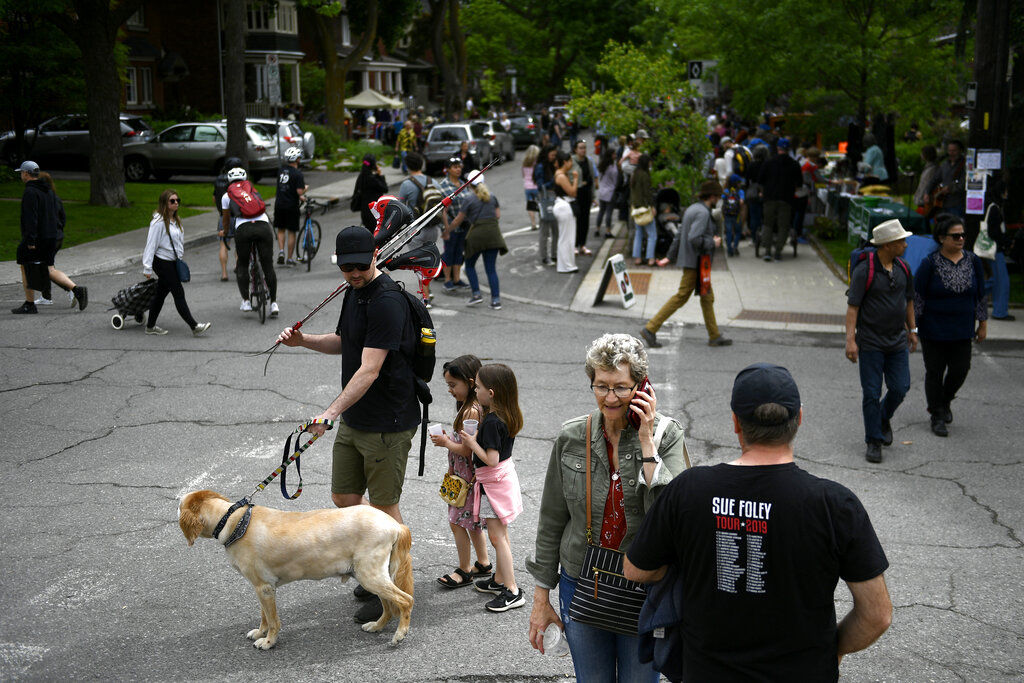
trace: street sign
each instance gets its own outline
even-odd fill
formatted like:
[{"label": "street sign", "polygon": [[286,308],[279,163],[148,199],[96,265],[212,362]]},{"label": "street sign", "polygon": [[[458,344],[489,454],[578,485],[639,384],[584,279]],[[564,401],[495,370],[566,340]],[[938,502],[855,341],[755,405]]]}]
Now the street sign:
[{"label": "street sign", "polygon": [[688,77],[692,80],[698,80],[702,78],[703,74],[703,62],[699,61],[688,61]]},{"label": "street sign", "polygon": [[978,86],[977,82],[967,82],[966,103],[967,108],[972,109],[976,108]]},{"label": "street sign", "polygon": [[629,308],[637,302],[632,286],[626,263],[622,254],[616,254],[607,260],[603,275],[593,305],[598,306],[603,300],[605,292],[610,282],[614,276],[624,308]]}]

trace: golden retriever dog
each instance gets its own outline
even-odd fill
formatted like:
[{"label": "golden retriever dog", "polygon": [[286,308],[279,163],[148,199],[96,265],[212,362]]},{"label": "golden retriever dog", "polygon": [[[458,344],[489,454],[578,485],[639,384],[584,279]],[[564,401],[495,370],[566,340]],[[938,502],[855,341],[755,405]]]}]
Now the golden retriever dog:
[{"label": "golden retriever dog", "polygon": [[[399,643],[408,632],[414,602],[410,530],[385,513],[368,505],[350,507],[309,511],[282,511],[261,506],[253,506],[249,527],[245,535],[226,549],[232,566],[254,585],[261,607],[261,625],[246,634],[256,648],[266,650],[275,645],[281,626],[275,599],[277,587],[301,579],[319,580],[339,576],[344,582],[353,574],[361,585],[381,599],[385,611],[379,620],[361,625],[365,632],[380,632],[394,615],[400,619],[391,645]],[[186,494],[179,505],[179,525],[190,547],[198,537],[211,538],[218,522],[232,504],[228,498],[211,490],[201,490]],[[245,511],[244,505],[233,513],[218,536],[222,545],[229,537]]]}]

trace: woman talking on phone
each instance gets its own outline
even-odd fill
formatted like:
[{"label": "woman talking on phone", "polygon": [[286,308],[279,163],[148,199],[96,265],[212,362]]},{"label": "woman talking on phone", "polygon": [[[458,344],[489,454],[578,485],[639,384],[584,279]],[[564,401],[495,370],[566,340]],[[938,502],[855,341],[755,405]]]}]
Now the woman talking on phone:
[{"label": "woman talking on phone", "polygon": [[[632,634],[624,636],[622,624],[589,624],[570,616],[582,567],[590,543],[622,552],[627,550],[645,514],[662,488],[686,468],[683,429],[678,422],[656,411],[657,400],[648,378],[648,358],[642,342],[628,334],[606,334],[594,341],[587,350],[585,369],[597,410],[564,423],[552,449],[542,495],[534,558],[527,561],[527,568],[535,579],[529,636],[532,647],[543,651],[544,632],[553,623],[564,631],[578,681],[658,681],[659,673],[639,660],[635,625]],[[587,457],[592,463],[589,468],[591,510],[603,510],[603,515],[587,519]],[[558,609],[550,603],[550,591],[558,586]]]}]

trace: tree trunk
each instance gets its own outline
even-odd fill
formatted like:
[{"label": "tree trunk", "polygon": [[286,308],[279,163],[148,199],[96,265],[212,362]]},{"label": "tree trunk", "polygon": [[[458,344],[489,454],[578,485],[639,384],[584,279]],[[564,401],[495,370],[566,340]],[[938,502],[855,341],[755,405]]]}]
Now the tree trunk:
[{"label": "tree trunk", "polygon": [[446,43],[446,24],[445,20],[451,0],[430,0],[431,19],[430,26],[432,45],[432,50],[436,66],[442,77],[442,103],[446,118],[450,118],[462,110],[463,99],[456,66],[450,62],[444,48]]},{"label": "tree trunk", "polygon": [[448,12],[449,26],[449,43],[452,47],[452,53],[453,67],[457,89],[453,96],[459,107],[463,106],[467,89],[467,59],[465,41],[465,36],[461,28],[459,17],[460,0],[448,0],[449,8]]},{"label": "tree trunk", "polygon": [[338,18],[312,13],[315,40],[325,72],[325,108],[330,128],[341,132],[347,140],[349,131],[344,125],[345,111],[345,87],[349,70],[362,59],[376,41],[379,10],[379,0],[372,0],[367,6],[367,22],[358,42],[347,56],[339,59],[336,45],[340,43],[336,34]]},{"label": "tree trunk", "polygon": [[227,122],[227,133],[226,156],[237,157],[245,161],[248,167],[245,101],[245,32],[247,24],[245,0],[224,0],[227,11],[223,25],[225,36],[224,73],[225,95],[225,115]]}]

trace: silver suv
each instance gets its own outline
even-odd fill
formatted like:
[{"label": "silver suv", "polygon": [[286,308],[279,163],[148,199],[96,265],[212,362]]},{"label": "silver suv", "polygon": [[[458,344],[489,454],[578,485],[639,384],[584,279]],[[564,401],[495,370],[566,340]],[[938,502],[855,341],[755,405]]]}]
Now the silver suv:
[{"label": "silver suv", "polygon": [[491,144],[487,137],[487,130],[484,125],[477,123],[441,123],[433,126],[428,134],[424,151],[428,166],[435,167],[443,163],[458,152],[463,141],[468,142],[469,152],[474,158],[479,168],[482,168],[491,161],[493,154]]},{"label": "silver suv", "polygon": [[[139,144],[125,145],[125,176],[130,181],[143,181],[151,174],[160,181],[165,181],[173,175],[187,174],[208,175],[217,175],[221,172],[225,157],[227,130],[226,124],[217,122],[179,123],[166,129],[150,141]],[[263,176],[275,172],[279,166],[277,143],[265,126],[247,123],[247,155],[249,178],[254,182]]]},{"label": "silver suv", "polygon": [[287,149],[293,146],[300,148],[302,152],[301,163],[310,163],[315,155],[315,138],[313,132],[304,132],[298,122],[287,120],[280,120],[256,118],[249,118],[246,123],[257,125],[265,128],[271,137],[277,136],[278,144],[278,157],[281,163],[284,163],[284,156]]},{"label": "silver suv", "polygon": [[[41,164],[43,168],[88,168],[88,160],[91,150],[88,117],[83,114],[71,114],[54,117],[42,123],[36,128],[24,131],[25,144],[27,157]],[[123,145],[128,145],[153,138],[154,132],[139,116],[121,113],[119,119]],[[0,134],[0,156],[6,164],[13,166],[18,164],[14,130]]]}]

